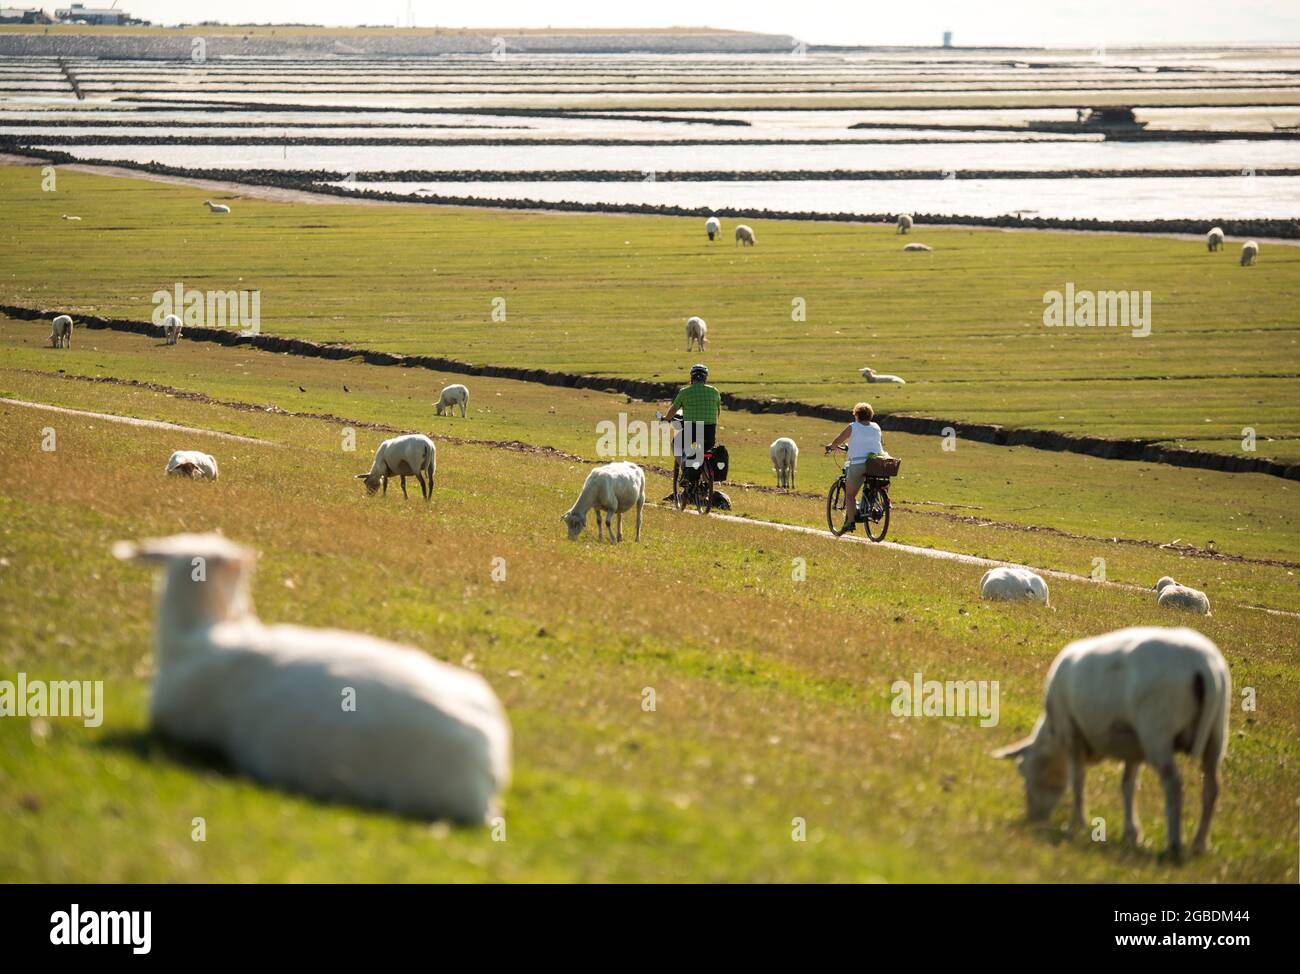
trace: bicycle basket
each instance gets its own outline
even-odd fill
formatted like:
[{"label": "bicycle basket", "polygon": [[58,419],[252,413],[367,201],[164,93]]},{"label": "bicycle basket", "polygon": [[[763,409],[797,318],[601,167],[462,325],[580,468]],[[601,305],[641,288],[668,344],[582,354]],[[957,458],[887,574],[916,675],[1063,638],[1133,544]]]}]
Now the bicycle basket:
[{"label": "bicycle basket", "polygon": [[729,471],[729,455],[725,446],[717,444],[712,451],[712,467],[711,471],[713,478],[716,482],[726,481]]},{"label": "bicycle basket", "polygon": [[866,461],[864,469],[864,476],[868,478],[891,478],[898,475],[902,459],[890,457],[875,457]]}]

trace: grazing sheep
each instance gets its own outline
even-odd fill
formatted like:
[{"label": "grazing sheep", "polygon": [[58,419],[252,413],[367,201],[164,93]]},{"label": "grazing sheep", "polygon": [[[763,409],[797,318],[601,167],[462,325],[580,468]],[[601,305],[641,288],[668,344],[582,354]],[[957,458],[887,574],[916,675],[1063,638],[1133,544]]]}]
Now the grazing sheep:
[{"label": "grazing sheep", "polygon": [[909,233],[913,225],[913,219],[911,215],[907,214],[900,214],[897,219],[897,234],[905,234]]},{"label": "grazing sheep", "polygon": [[1176,583],[1172,578],[1165,576],[1156,583],[1157,603],[1160,607],[1178,609],[1207,615],[1211,614],[1209,599],[1204,592]]},{"label": "grazing sheep", "polygon": [[1259,250],[1259,245],[1254,240],[1243,243],[1240,261],[1241,266],[1252,266],[1256,261]]},{"label": "grazing sheep", "polygon": [[1038,601],[1049,605],[1049,592],[1047,584],[1041,576],[1029,569],[1022,567],[1003,566],[992,569],[985,573],[980,582],[981,599],[996,601]]},{"label": "grazing sheep", "polygon": [[[560,516],[567,526],[569,540],[576,540],[586,525],[588,511],[595,507],[598,540],[603,540],[600,512],[604,512],[604,525],[611,543],[622,542],[621,522],[623,514],[636,507],[636,531],[635,540],[639,543],[645,502],[645,482],[643,470],[635,463],[619,461],[594,468],[587,477],[579,497],[569,511]],[[617,534],[610,520],[617,517]]]},{"label": "grazing sheep", "polygon": [[1201,819],[1191,847],[1194,853],[1206,851],[1218,788],[1217,773],[1227,745],[1231,687],[1229,668],[1213,641],[1188,628],[1133,627],[1070,643],[1058,654],[1047,675],[1044,710],[1029,738],[994,752],[995,757],[1017,759],[1025,784],[1029,819],[1044,820],[1064,792],[1067,779],[1073,783],[1072,829],[1085,825],[1084,790],[1086,764],[1108,757],[1123,760],[1124,841],[1137,845],[1142,839],[1133,804],[1141,762],[1154,766],[1164,786],[1170,855],[1182,857],[1182,783],[1174,754],[1181,751],[1200,761],[1203,772]]},{"label": "grazing sheep", "polygon": [[906,384],[905,380],[895,375],[883,374],[879,374],[869,367],[861,369],[862,376],[868,383],[883,384],[895,384],[899,385]]},{"label": "grazing sheep", "polygon": [[770,445],[769,454],[777,475],[778,487],[793,489],[798,456],[799,451],[797,445],[793,439],[786,437],[780,437]]},{"label": "grazing sheep", "polygon": [[355,475],[357,479],[364,481],[368,495],[373,495],[382,485],[385,497],[389,478],[399,476],[404,498],[408,498],[405,479],[409,476],[415,476],[420,483],[422,495],[426,500],[431,500],[436,462],[436,447],[429,437],[419,434],[405,434],[382,442],[376,452],[370,472]]},{"label": "grazing sheep", "polygon": [[904,252],[932,252],[933,248],[931,246],[920,243],[908,243],[902,248]]},{"label": "grazing sheep", "polygon": [[52,348],[70,348],[73,328],[73,321],[69,315],[58,315],[52,321],[52,329],[50,338]]},{"label": "grazing sheep", "polygon": [[755,233],[748,225],[738,224],[735,230],[735,240],[738,245],[742,244],[750,246],[754,246],[756,242]]},{"label": "grazing sheep", "polygon": [[719,220],[715,217],[711,217],[706,220],[706,232],[710,241],[714,241],[721,231],[721,225]]},{"label": "grazing sheep", "polygon": [[218,204],[214,203],[209,200],[205,200],[204,203],[210,210],[213,214],[229,214],[231,211],[229,206],[222,204]]},{"label": "grazing sheep", "polygon": [[61,217],[64,220],[74,221],[78,221],[82,220],[82,217],[75,215],[62,214]]},{"label": "grazing sheep", "polygon": [[481,824],[498,812],[497,799],[510,775],[510,726],[498,698],[480,675],[437,661],[420,650],[357,633],[292,625],[265,625],[256,617],[249,588],[254,553],[215,533],[116,543],[114,556],[163,568],[158,604],[156,672],[150,697],[150,722],[156,732],[187,744],[214,749],[238,769],[264,783],[323,798],[385,808],[404,815]]},{"label": "grazing sheep", "polygon": [[697,316],[692,316],[686,322],[685,331],[688,341],[687,352],[691,351],[694,344],[698,343],[700,352],[704,350],[707,336],[707,325],[703,319]]},{"label": "grazing sheep", "polygon": [[1216,226],[1210,229],[1206,235],[1207,247],[1208,251],[1213,252],[1220,250],[1224,244],[1224,233],[1222,229]]},{"label": "grazing sheep", "polygon": [[176,314],[168,314],[164,320],[162,326],[165,338],[166,344],[171,345],[176,345],[182,332],[182,321]]},{"label": "grazing sheep", "polygon": [[436,406],[437,415],[442,416],[445,412],[449,415],[454,415],[455,408],[459,407],[461,418],[466,417],[469,396],[469,392],[466,386],[461,384],[454,384],[446,387],[441,391],[440,399]]},{"label": "grazing sheep", "polygon": [[218,477],[218,464],[211,455],[198,451],[180,450],[173,453],[170,457],[165,470],[166,476],[181,476],[195,479],[216,481]]}]

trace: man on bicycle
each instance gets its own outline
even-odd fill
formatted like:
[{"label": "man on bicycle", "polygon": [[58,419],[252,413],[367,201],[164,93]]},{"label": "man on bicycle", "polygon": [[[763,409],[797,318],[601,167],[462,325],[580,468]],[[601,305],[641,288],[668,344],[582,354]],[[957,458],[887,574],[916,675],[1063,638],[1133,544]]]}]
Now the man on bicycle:
[{"label": "man on bicycle", "polygon": [[690,481],[696,480],[705,454],[712,451],[716,442],[717,423],[721,407],[720,393],[706,382],[709,373],[706,365],[696,364],[690,369],[690,384],[677,393],[664,418],[670,422],[679,415],[683,425],[679,457]]}]

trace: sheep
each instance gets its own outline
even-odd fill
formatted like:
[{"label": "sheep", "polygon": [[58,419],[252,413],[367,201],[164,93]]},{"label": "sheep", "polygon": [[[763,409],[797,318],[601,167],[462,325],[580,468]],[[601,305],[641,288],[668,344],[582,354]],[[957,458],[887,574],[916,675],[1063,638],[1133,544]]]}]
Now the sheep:
[{"label": "sheep", "polygon": [[116,558],[162,567],[156,634],[157,659],[149,706],[150,724],[159,735],[216,751],[237,769],[264,783],[320,798],[388,809],[407,816],[482,824],[498,812],[498,797],[510,778],[511,730],[505,712],[489,684],[477,674],[438,661],[417,649],[351,631],[264,624],[257,618],[249,592],[254,553],[218,534],[183,535],[114,544]]},{"label": "sheep", "polygon": [[218,466],[216,460],[210,455],[199,451],[179,450],[172,453],[165,468],[165,476],[181,476],[195,479],[216,481],[218,477]]},{"label": "sheep", "polygon": [[176,314],[168,314],[161,325],[164,333],[166,344],[171,345],[176,345],[182,332],[182,321]]},{"label": "sheep", "polygon": [[469,396],[469,392],[466,386],[461,384],[455,384],[445,387],[440,394],[440,399],[436,406],[437,415],[454,415],[454,410],[459,407],[461,418],[466,417]]},{"label": "sheep", "polygon": [[[588,475],[579,497],[569,511],[560,516],[568,528],[568,540],[576,540],[586,525],[588,511],[595,507],[598,540],[603,540],[600,512],[604,512],[604,526],[611,543],[622,542],[621,520],[624,513],[636,507],[636,528],[635,539],[639,544],[645,500],[645,477],[640,465],[625,461],[619,461],[594,468]],[[610,520],[617,517],[617,534]]]},{"label": "sheep", "polygon": [[52,348],[70,348],[73,328],[73,321],[67,314],[56,316],[52,321],[52,328],[50,339]]},{"label": "sheep", "polygon": [[882,384],[894,384],[899,385],[906,384],[905,380],[898,376],[886,374],[878,374],[871,367],[866,367],[861,370],[862,377],[869,383]]},{"label": "sheep", "polygon": [[1044,820],[1064,792],[1067,778],[1073,782],[1072,829],[1084,824],[1085,764],[1107,757],[1123,760],[1124,841],[1136,845],[1142,837],[1134,811],[1134,799],[1141,762],[1154,766],[1164,786],[1170,856],[1181,859],[1182,782],[1174,755],[1181,751],[1202,762],[1202,816],[1191,847],[1195,854],[1206,851],[1218,788],[1218,770],[1228,742],[1228,717],[1231,704],[1231,680],[1228,665],[1213,642],[1189,628],[1133,627],[1070,643],[1058,654],[1047,675],[1043,713],[1027,739],[994,752],[995,757],[1016,759],[1025,783],[1029,819]]},{"label": "sheep", "polygon": [[1256,241],[1251,240],[1244,243],[1242,249],[1240,261],[1240,266],[1250,266],[1254,264],[1257,258],[1259,250],[1259,246]]},{"label": "sheep", "polygon": [[931,246],[920,243],[908,243],[902,248],[904,252],[932,252],[933,248]]},{"label": "sheep", "polygon": [[907,214],[900,214],[897,219],[897,233],[905,235],[909,233],[913,225],[913,219],[911,215]]},{"label": "sheep", "polygon": [[793,489],[799,450],[794,440],[787,437],[782,437],[777,439],[770,445],[769,454],[777,475],[778,487]]},{"label": "sheep", "polygon": [[209,200],[205,200],[204,203],[210,210],[213,214],[229,214],[231,211],[229,206],[222,204],[218,204],[214,203]]},{"label": "sheep", "polygon": [[76,215],[61,214],[61,219],[71,221],[81,221],[83,217]]},{"label": "sheep", "polygon": [[1224,232],[1220,227],[1216,226],[1210,229],[1206,236],[1207,246],[1208,252],[1214,252],[1220,250],[1224,244]]},{"label": "sheep", "polygon": [[1211,615],[1210,604],[1207,596],[1204,592],[1176,583],[1171,577],[1165,576],[1156,583],[1157,605],[1163,608],[1171,608]]},{"label": "sheep", "polygon": [[1009,601],[1013,600],[1038,601],[1049,605],[1049,591],[1045,580],[1035,572],[1027,568],[1015,566],[1003,566],[991,569],[985,573],[980,582],[980,593],[981,599],[993,601]]},{"label": "sheep", "polygon": [[755,232],[748,225],[742,224],[738,224],[735,229],[735,240],[737,245],[743,244],[749,246],[754,246],[756,242]]},{"label": "sheep", "polygon": [[389,478],[399,476],[404,498],[408,498],[405,479],[409,476],[415,476],[420,484],[423,496],[427,501],[431,499],[436,465],[436,447],[429,437],[419,434],[406,434],[383,441],[378,448],[370,472],[355,475],[356,479],[364,481],[368,496],[373,496],[382,484],[385,497]]},{"label": "sheep", "polygon": [[706,220],[705,229],[710,241],[714,241],[719,234],[720,236],[721,226],[720,221],[715,217],[711,217]]},{"label": "sheep", "polygon": [[697,316],[692,316],[686,321],[685,332],[688,341],[687,352],[691,351],[694,344],[698,343],[700,352],[704,351],[707,337],[707,325],[703,319]]}]

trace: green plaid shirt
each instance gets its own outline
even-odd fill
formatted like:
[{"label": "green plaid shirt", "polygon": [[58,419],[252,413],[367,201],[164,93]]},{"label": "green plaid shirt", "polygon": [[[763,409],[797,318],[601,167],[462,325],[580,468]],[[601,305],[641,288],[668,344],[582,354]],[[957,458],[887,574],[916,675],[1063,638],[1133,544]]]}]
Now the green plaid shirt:
[{"label": "green plaid shirt", "polygon": [[669,409],[669,416],[674,415],[680,407],[684,421],[712,424],[717,424],[721,406],[720,393],[713,387],[704,383],[692,383],[678,392]]}]

